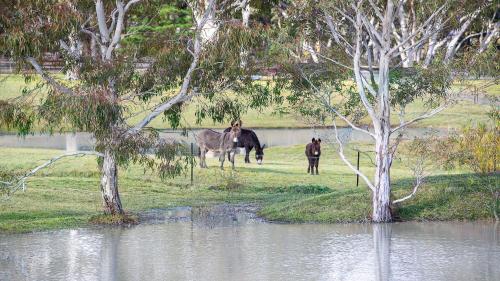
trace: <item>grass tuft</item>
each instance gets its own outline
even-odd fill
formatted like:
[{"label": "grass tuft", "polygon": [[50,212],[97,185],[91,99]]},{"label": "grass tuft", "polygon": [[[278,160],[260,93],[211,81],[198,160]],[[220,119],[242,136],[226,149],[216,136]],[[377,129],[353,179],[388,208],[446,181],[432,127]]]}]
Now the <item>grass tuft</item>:
[{"label": "grass tuft", "polygon": [[89,223],[93,224],[102,225],[126,225],[137,224],[138,222],[138,218],[136,215],[130,214],[117,214],[113,215],[101,214],[100,215],[96,215],[92,216],[89,220]]}]

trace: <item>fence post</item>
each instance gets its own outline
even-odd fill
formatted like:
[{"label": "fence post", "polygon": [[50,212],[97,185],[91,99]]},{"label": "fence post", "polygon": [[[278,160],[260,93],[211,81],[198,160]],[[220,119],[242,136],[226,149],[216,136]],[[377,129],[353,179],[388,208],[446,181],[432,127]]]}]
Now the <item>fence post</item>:
[{"label": "fence post", "polygon": [[191,185],[193,185],[194,178],[193,175],[194,157],[194,145],[195,144],[191,143]]},{"label": "fence post", "polygon": [[[357,169],[359,172],[360,156],[360,152],[358,149],[357,154]],[[359,184],[359,174],[356,174],[356,185],[358,188]]]}]

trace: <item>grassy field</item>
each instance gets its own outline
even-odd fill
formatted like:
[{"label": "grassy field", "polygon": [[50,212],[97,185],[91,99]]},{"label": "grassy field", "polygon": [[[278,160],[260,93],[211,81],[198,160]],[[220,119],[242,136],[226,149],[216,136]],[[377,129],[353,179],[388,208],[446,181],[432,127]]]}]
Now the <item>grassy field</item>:
[{"label": "grassy field", "polygon": [[[324,146],[320,166],[320,176],[306,175],[307,165],[302,146],[276,147],[267,149],[263,165],[243,164],[243,156],[237,156],[237,170],[233,174],[228,167],[223,173],[218,169],[216,159],[208,159],[209,170],[196,167],[194,185],[190,185],[190,178],[185,176],[163,181],[153,174],[133,165],[121,170],[119,182],[122,202],[127,212],[138,212],[148,209],[187,205],[194,206],[221,203],[252,203],[261,205],[260,215],[271,220],[290,222],[351,222],[368,221],[370,214],[370,195],[363,183],[356,187],[356,179],[352,172],[341,162],[332,147]],[[87,225],[90,218],[100,213],[101,201],[98,185],[99,177],[95,157],[83,157],[74,159],[64,159],[30,179],[25,192],[19,191],[9,198],[0,200],[0,232],[21,232],[60,228],[68,228]],[[454,171],[450,173],[437,170],[415,198],[403,204],[396,212],[402,220],[441,220],[486,219],[492,217],[488,194],[480,190],[475,182],[470,181],[467,171]],[[0,173],[23,172],[63,152],[55,150],[17,149],[0,148]],[[408,171],[400,161],[396,161],[391,173],[394,184],[394,196],[399,197],[409,192],[412,180]],[[370,175],[374,171],[369,157],[362,155],[361,169]],[[355,159],[354,151],[348,150],[350,159]],[[352,145],[367,150],[366,144]]]},{"label": "grassy field", "polygon": [[[485,121],[487,117],[486,113],[490,110],[490,106],[475,104],[470,101],[460,101],[432,118],[427,119],[414,125],[416,127],[453,128],[458,128],[466,124],[471,121]],[[294,115],[279,115],[273,114],[274,108],[269,108],[261,111],[255,110],[250,110],[241,117],[244,122],[244,126],[251,128],[285,128],[308,127],[311,125]],[[5,99],[13,98],[22,94],[22,90],[25,85],[23,78],[18,75],[0,75],[0,100]],[[183,119],[182,126],[190,128],[226,128],[227,124],[214,123],[210,120],[205,120],[200,124],[196,124],[195,119],[196,101],[187,105],[183,112]],[[416,102],[407,107],[407,120],[417,116],[426,111],[425,110],[422,102]],[[156,128],[165,129],[170,127],[168,123],[161,118],[157,118],[150,125]],[[496,84],[485,89],[486,94],[500,96],[500,85]],[[138,114],[128,120],[130,124],[134,124],[140,120],[146,114]],[[395,111],[392,116],[391,122],[395,123],[399,123],[399,117]],[[479,80],[470,82],[479,87],[484,81]],[[367,117],[360,123],[367,124],[371,124]],[[34,87],[36,81],[29,84],[29,87]],[[460,88],[457,84],[454,89]],[[345,125],[340,122],[339,125]]]}]

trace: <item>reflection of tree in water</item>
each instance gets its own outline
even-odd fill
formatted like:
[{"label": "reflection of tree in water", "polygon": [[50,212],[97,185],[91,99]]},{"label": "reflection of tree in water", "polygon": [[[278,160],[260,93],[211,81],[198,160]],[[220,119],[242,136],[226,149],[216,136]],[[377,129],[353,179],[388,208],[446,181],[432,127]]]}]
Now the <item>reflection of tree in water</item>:
[{"label": "reflection of tree in water", "polygon": [[374,244],[376,265],[375,272],[376,280],[380,281],[389,280],[391,273],[391,268],[390,259],[391,253],[390,249],[391,245],[392,227],[392,224],[382,223],[384,224],[372,224],[373,228],[373,240]]},{"label": "reflection of tree in water", "polygon": [[110,228],[103,232],[103,246],[101,254],[101,277],[104,280],[113,280],[117,278],[119,271],[119,260],[120,262],[119,250],[121,242],[121,239],[126,229],[120,227],[116,228]]}]

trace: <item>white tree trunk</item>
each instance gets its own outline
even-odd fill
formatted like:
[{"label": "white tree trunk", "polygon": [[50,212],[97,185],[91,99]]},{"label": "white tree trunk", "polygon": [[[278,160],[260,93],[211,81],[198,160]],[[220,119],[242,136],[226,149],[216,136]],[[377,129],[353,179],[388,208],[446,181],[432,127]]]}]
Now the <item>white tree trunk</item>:
[{"label": "white tree trunk", "polygon": [[103,161],[101,169],[101,181],[100,185],[103,202],[103,207],[105,214],[111,215],[124,214],[118,190],[118,171],[116,161],[112,153],[109,149],[106,149],[104,153]]},{"label": "white tree trunk", "polygon": [[451,31],[449,37],[451,38],[448,43],[444,61],[448,62],[454,57],[457,50],[457,45],[459,42],[459,40],[477,16],[481,10],[481,8],[478,8],[478,9],[468,16],[466,20],[464,20],[462,24],[458,29]]},{"label": "white tree trunk", "polygon": [[500,30],[500,21],[495,22],[497,23],[490,22],[488,25],[487,32],[486,36],[480,38],[480,47],[478,51],[480,53],[484,52],[487,49],[491,42],[497,41]]},{"label": "white tree trunk", "polygon": [[[219,26],[216,21],[215,12],[215,8],[210,10],[206,21],[203,26],[201,33],[202,45],[208,42],[212,41],[217,33]],[[206,0],[192,0],[189,2],[192,7],[194,17],[197,25],[201,24],[204,17],[205,17],[205,13],[210,7],[212,1]]]},{"label": "white tree trunk", "polygon": [[244,6],[242,8],[242,18],[243,26],[248,27],[249,27],[249,23],[251,12],[250,1],[246,1],[244,4]]},{"label": "white tree trunk", "polygon": [[[399,47],[400,51],[400,55],[403,67],[409,67],[413,66],[414,58],[414,53],[413,48],[409,48],[412,44],[412,40],[407,40],[410,35],[408,28],[408,16],[405,10],[404,3],[398,7],[398,14],[401,34],[399,36],[395,36],[399,44],[401,42],[405,41],[408,43],[403,44]],[[402,1],[405,2],[407,1]]]},{"label": "white tree trunk", "polygon": [[380,120],[379,125],[375,130],[375,144],[376,160],[375,158],[376,169],[374,177],[374,183],[375,189],[372,195],[372,205],[373,209],[372,214],[372,220],[375,222],[388,222],[392,221],[392,218],[390,210],[390,196],[391,192],[390,171],[392,160],[392,155],[390,151],[390,129],[391,131],[390,118],[389,87],[388,88],[389,70],[389,61],[387,57],[383,56],[379,65],[381,70],[379,74],[379,93],[380,97],[379,102],[379,116]]},{"label": "white tree trunk", "polygon": [[303,43],[303,49],[307,51],[311,56],[312,59],[314,63],[319,63],[319,59],[316,51],[312,45],[306,40],[304,40]]},{"label": "white tree trunk", "polygon": [[390,209],[390,197],[391,191],[390,170],[392,159],[389,147],[389,133],[385,131],[382,135],[378,135],[376,141],[376,157],[375,164],[376,162],[375,181],[375,190],[372,194],[372,222],[388,222],[392,221],[392,217]]},{"label": "white tree trunk", "polygon": [[386,14],[384,18],[382,33],[383,42],[382,43],[382,50],[379,61],[378,94],[378,111],[375,117],[379,119],[375,124],[375,143],[376,161],[375,159],[376,168],[374,180],[375,189],[372,193],[372,220],[375,222],[388,222],[392,221],[390,209],[390,196],[391,192],[390,173],[391,162],[390,143],[390,135],[391,131],[390,118],[390,98],[389,73],[391,58],[388,52],[391,47],[391,35],[393,3],[390,0],[387,5]]},{"label": "white tree trunk", "polygon": [[[242,23],[245,28],[249,28],[249,23],[251,12],[250,1],[244,1],[242,4],[241,10],[242,14]],[[243,45],[241,48],[240,55],[240,67],[244,69],[247,65],[248,57],[248,52],[244,49]]]},{"label": "white tree trunk", "polygon": [[[68,37],[70,51],[73,55],[71,56],[80,57],[83,53],[83,43],[79,37],[75,34],[73,34]],[[67,70],[66,77],[69,80],[78,80],[79,78],[79,71],[80,65],[79,67],[78,63],[75,65],[73,65]]]}]

